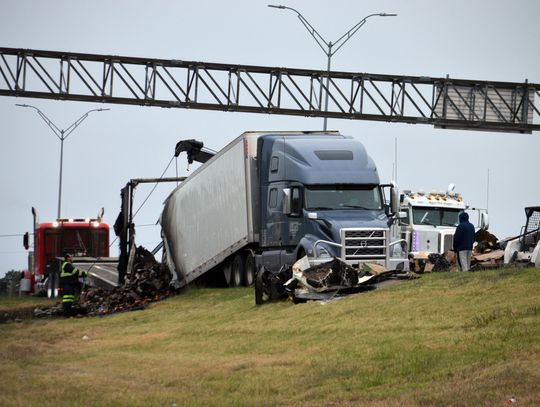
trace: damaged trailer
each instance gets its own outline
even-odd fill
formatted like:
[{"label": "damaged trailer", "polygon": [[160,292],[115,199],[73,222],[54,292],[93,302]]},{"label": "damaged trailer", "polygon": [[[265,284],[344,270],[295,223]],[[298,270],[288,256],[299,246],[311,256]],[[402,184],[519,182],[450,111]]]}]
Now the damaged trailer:
[{"label": "damaged trailer", "polygon": [[397,217],[397,191],[392,184],[381,185],[375,164],[360,142],[337,132],[246,132],[234,140],[215,155],[208,159],[168,196],[161,217],[164,261],[175,276],[177,286],[184,286],[202,276],[220,279],[230,286],[251,285],[258,270],[262,267],[275,274],[306,256],[326,261],[336,257],[358,270],[365,262],[379,263],[388,269],[408,269],[406,250],[394,251],[400,253],[399,257],[390,257],[390,247],[403,241],[391,242],[389,226]]}]

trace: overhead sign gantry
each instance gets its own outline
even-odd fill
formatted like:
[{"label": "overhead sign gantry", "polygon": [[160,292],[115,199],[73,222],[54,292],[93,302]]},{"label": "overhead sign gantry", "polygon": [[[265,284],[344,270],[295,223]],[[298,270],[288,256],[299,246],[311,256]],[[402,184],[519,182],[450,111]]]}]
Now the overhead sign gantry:
[{"label": "overhead sign gantry", "polygon": [[[157,59],[10,48],[0,48],[0,95],[8,96],[181,108],[275,114],[434,125],[440,128],[449,128],[527,133],[540,130],[540,84],[499,82],[442,78],[312,70]],[[327,91],[329,98],[328,109],[323,104]]]}]

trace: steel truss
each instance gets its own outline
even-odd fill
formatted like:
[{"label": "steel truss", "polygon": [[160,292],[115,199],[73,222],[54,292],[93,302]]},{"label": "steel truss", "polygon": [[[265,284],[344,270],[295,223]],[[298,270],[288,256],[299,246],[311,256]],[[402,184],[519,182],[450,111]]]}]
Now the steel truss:
[{"label": "steel truss", "polygon": [[[540,85],[527,83],[494,82],[455,79],[340,72],[184,61],[7,48],[0,48],[0,95],[78,101],[229,111],[410,123],[432,124],[436,127],[528,133],[540,130]],[[326,112],[323,107],[324,95],[328,90],[330,103]]]}]

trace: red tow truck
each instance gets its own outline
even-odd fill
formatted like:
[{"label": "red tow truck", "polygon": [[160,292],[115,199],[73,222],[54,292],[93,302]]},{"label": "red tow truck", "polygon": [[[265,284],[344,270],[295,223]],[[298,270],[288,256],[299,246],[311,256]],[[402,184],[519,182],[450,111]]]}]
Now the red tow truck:
[{"label": "red tow truck", "polygon": [[[72,219],[58,219],[52,222],[38,223],[36,210],[32,207],[32,212],[34,219],[34,240],[33,251],[29,251],[29,271],[35,281],[34,294],[45,294],[49,297],[56,297],[58,293],[58,275],[63,257],[68,252],[76,258],[109,258],[109,225],[102,222],[103,209],[97,218]],[[24,246],[27,251],[30,247],[29,232],[24,237]]]}]

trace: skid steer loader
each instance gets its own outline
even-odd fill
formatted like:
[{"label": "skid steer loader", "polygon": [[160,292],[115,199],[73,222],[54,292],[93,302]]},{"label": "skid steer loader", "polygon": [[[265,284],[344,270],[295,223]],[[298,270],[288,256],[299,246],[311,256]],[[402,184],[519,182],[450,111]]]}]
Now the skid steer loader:
[{"label": "skid steer loader", "polygon": [[526,221],[525,226],[523,226],[519,235],[506,241],[504,260],[504,264],[522,264],[531,265],[535,267],[540,267],[540,206],[525,207]]}]

